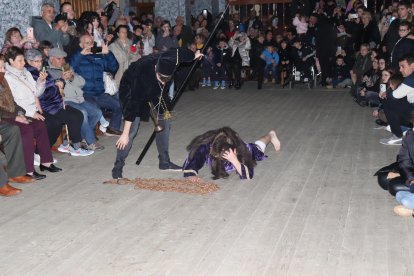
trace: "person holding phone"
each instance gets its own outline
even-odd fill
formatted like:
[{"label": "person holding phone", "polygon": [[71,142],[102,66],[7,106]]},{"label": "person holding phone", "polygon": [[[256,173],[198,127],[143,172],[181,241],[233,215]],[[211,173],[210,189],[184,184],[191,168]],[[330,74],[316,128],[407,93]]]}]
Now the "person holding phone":
[{"label": "person holding phone", "polygon": [[29,27],[28,29],[27,27],[27,35],[23,36],[19,29],[16,27],[12,27],[6,31],[4,43],[3,48],[2,48],[0,53],[5,54],[10,47],[15,46],[20,48],[24,50],[26,50],[34,48],[38,48],[39,44],[36,40],[33,35],[33,28]]},{"label": "person holding phone", "polygon": [[85,84],[83,88],[84,96],[85,100],[89,102],[94,103],[100,107],[111,111],[112,114],[109,126],[106,131],[106,135],[111,136],[119,136],[122,132],[120,131],[122,119],[122,112],[118,98],[105,93],[105,89],[103,79],[103,73],[108,72],[115,75],[119,67],[118,63],[115,57],[108,47],[108,43],[103,43],[101,53],[93,53],[92,50],[94,44],[93,39],[89,34],[85,34],[80,37],[80,48],[73,55],[70,61],[70,64],[75,72],[85,79]]}]

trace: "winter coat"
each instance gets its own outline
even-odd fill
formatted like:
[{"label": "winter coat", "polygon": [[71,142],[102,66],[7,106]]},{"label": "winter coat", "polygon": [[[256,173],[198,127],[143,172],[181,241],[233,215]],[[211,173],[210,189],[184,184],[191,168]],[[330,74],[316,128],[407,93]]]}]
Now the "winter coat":
[{"label": "winter coat", "polygon": [[107,54],[94,54],[82,55],[81,52],[82,49],[79,49],[72,57],[70,64],[73,68],[74,71],[85,79],[85,85],[83,89],[85,95],[92,96],[98,96],[104,94],[105,91],[103,79],[103,73],[108,72],[114,75],[118,69],[118,63],[114,55],[110,52]]},{"label": "winter coat", "polygon": [[[235,55],[236,50],[238,50],[242,61],[242,66],[248,66],[250,65],[250,61],[249,50],[251,49],[251,45],[250,40],[246,34],[244,33],[240,33],[239,38],[234,36],[230,39],[228,44],[232,51],[231,57],[234,57]],[[240,37],[245,37],[245,41],[243,42],[240,41]]]},{"label": "winter coat", "polygon": [[373,48],[381,43],[381,36],[377,25],[374,21],[370,21],[368,25],[362,29],[361,42],[361,44],[365,43],[369,44],[371,48]]},{"label": "winter coat", "polygon": [[6,70],[5,77],[8,83],[12,93],[15,102],[26,111],[25,115],[29,117],[33,117],[36,112],[39,111],[36,102],[36,98],[43,94],[45,87],[45,81],[42,82],[34,80],[30,72],[25,68],[23,70],[19,70],[6,64]]},{"label": "winter coat", "polygon": [[344,64],[340,66],[336,64],[334,65],[332,72],[332,77],[335,78],[343,80],[349,78],[350,78],[350,74],[348,66],[345,64]]},{"label": "winter coat", "polygon": [[[55,83],[57,81],[49,74],[46,79],[45,88],[44,92],[39,97],[40,104],[44,112],[54,115],[60,110],[63,109],[63,100],[61,95],[59,89]],[[40,71],[36,68],[26,64],[27,70],[31,73],[34,80],[36,81],[38,80]],[[61,78],[60,80],[64,82]]]},{"label": "winter coat", "polygon": [[296,27],[296,30],[297,34],[303,34],[307,33],[308,28],[308,24],[307,22],[303,22],[297,17],[296,16],[293,20],[292,24]]},{"label": "winter coat", "polygon": [[231,56],[231,52],[227,44],[226,44],[224,48],[222,49],[218,47],[217,46],[214,50],[214,57],[213,61],[215,65],[216,64],[219,63],[224,64],[228,62]]},{"label": "winter coat", "polygon": [[124,46],[121,41],[118,39],[116,41],[111,44],[110,44],[109,48],[110,50],[114,55],[118,63],[119,67],[117,72],[115,76],[115,80],[117,84],[118,88],[120,83],[123,74],[132,62],[137,61],[140,57],[138,49],[134,52],[130,51],[130,48],[132,44],[132,40],[128,40],[127,44]]},{"label": "winter coat", "polygon": [[25,114],[25,110],[16,104],[7,81],[4,76],[6,74],[2,72],[0,72],[0,118],[3,119],[10,119],[14,120],[18,115],[23,115]]}]

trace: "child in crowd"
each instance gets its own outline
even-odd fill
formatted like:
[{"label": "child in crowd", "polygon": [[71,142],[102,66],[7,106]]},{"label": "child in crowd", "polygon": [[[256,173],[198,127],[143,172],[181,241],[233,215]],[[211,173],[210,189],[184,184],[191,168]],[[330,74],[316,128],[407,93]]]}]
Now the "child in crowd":
[{"label": "child in crowd", "polygon": [[131,51],[135,51],[134,50],[139,52],[139,56],[143,57],[143,50],[144,46],[143,41],[143,35],[142,37],[143,30],[142,26],[138,25],[137,25],[133,27],[133,36],[132,40]]},{"label": "child in crowd", "polygon": [[336,63],[332,71],[332,77],[330,81],[331,85],[327,85],[327,88],[335,88],[337,87],[344,88],[349,85],[351,85],[351,81],[350,76],[349,69],[347,65],[344,61],[344,57],[342,55],[338,55],[336,58]]},{"label": "child in crowd", "polygon": [[208,86],[209,88],[211,85],[211,77],[210,77],[214,67],[214,55],[212,47],[208,47],[206,53],[202,59],[201,65],[202,71],[202,87]]},{"label": "child in crowd", "polygon": [[262,54],[261,57],[266,63],[264,70],[264,83],[267,83],[269,75],[270,73],[272,76],[272,83],[274,84],[276,83],[277,73],[277,67],[279,63],[279,56],[273,45],[269,44],[268,44]]},{"label": "child in crowd", "polygon": [[292,24],[296,27],[296,31],[299,37],[304,35],[307,33],[308,29],[308,24],[306,20],[306,16],[297,14],[296,15],[293,20]]},{"label": "child in crowd", "polygon": [[214,62],[215,76],[214,85],[213,89],[218,89],[220,85],[220,80],[221,82],[221,89],[225,89],[225,84],[226,86],[225,79],[227,70],[226,65],[228,63],[231,56],[231,52],[226,40],[227,39],[221,38],[218,45],[215,50],[214,55]]},{"label": "child in crowd", "polygon": [[290,51],[289,46],[285,40],[282,40],[280,44],[279,56],[281,72],[281,86],[284,87],[286,80],[289,76],[289,74],[291,67],[291,62]]}]

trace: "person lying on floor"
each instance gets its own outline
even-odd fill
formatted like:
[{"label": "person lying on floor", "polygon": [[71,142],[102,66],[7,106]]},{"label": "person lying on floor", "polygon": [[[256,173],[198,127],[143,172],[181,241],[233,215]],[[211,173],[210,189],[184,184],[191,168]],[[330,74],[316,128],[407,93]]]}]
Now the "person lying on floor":
[{"label": "person lying on floor", "polygon": [[257,162],[266,159],[264,152],[267,144],[272,143],[276,151],[280,150],[281,144],[274,130],[270,131],[254,143],[245,143],[240,137],[238,133],[229,127],[224,127],[217,129],[208,131],[194,138],[187,147],[189,153],[187,158],[184,163],[183,168],[184,176],[194,182],[200,182],[202,179],[198,175],[198,171],[205,165],[210,166],[213,175],[213,179],[227,178],[232,171],[236,171],[241,179],[252,179],[254,173],[253,169]]}]

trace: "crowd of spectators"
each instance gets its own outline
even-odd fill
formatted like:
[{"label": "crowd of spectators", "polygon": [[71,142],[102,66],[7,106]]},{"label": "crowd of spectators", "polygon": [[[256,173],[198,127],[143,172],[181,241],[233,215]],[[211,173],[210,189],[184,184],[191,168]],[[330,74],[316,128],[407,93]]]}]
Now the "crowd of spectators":
[{"label": "crowd of spectators", "polygon": [[[104,7],[96,11],[85,11],[77,19],[70,1],[62,3],[58,12],[49,4],[42,4],[40,17],[33,19],[32,26],[25,31],[14,27],[7,30],[0,58],[0,89],[8,92],[0,94],[0,113],[3,121],[20,130],[24,154],[25,173],[17,177],[12,172],[10,181],[27,182],[47,177],[35,171],[34,165],[38,165],[41,171],[57,172],[62,170],[55,166],[51,150],[53,145],[60,151],[76,156],[87,156],[105,148],[98,143],[97,129],[109,136],[121,135],[122,112],[117,93],[123,74],[130,64],[144,56],[163,52],[178,47],[187,47],[193,51],[204,50],[204,56],[187,84],[187,90],[194,90],[200,87],[210,87],[214,90],[240,89],[245,81],[257,81],[257,88],[261,90],[264,84],[280,89],[292,80],[292,67],[304,74],[303,83],[312,79],[311,68],[317,73],[319,85],[328,89],[347,88],[358,105],[375,107],[374,114],[377,124],[388,125],[392,136],[379,142],[386,145],[400,145],[405,130],[412,127],[411,114],[414,110],[414,83],[411,79],[414,66],[414,37],[412,33],[411,3],[405,1],[385,3],[380,7],[366,7],[358,0],[349,1],[343,8],[333,0],[321,0],[313,6],[306,1],[306,5],[291,5],[292,21],[283,26],[276,16],[259,16],[256,10],[252,9],[248,17],[241,19],[238,13],[227,15],[206,45],[207,41],[221,15],[214,17],[208,12],[203,12],[186,25],[183,16],[177,16],[174,23],[149,13],[138,16],[133,12],[123,16],[116,1],[108,1]],[[181,86],[191,66],[183,65],[177,70],[169,94],[171,98]],[[6,182],[0,184],[0,195],[13,195],[19,192]],[[63,129],[67,136],[56,146]],[[5,104],[12,102],[12,109]],[[3,142],[4,149],[10,145]]]}]

